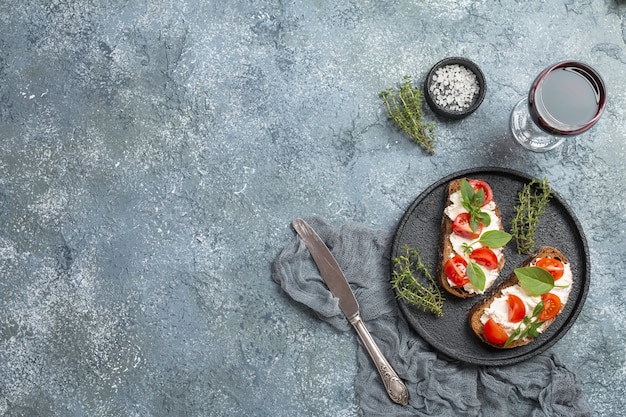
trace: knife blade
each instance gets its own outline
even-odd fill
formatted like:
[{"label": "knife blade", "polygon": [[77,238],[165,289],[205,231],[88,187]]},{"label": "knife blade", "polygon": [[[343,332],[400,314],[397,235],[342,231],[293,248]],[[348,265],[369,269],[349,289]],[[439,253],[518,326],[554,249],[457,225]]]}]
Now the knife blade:
[{"label": "knife blade", "polygon": [[407,405],[409,397],[407,387],[387,360],[367,329],[360,315],[359,305],[338,263],[324,242],[310,225],[302,219],[297,218],[291,224],[308,249],[326,285],[334,296],[338,299],[339,307],[346,316],[348,320],[355,329],[376,367],[381,377],[389,397],[395,402],[402,405]]}]

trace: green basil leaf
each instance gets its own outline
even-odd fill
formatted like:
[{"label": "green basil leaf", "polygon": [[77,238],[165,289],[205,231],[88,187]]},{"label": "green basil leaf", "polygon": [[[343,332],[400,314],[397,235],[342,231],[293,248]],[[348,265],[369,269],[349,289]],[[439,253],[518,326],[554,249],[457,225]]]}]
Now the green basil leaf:
[{"label": "green basil leaf", "polygon": [[480,267],[474,262],[469,262],[466,269],[466,272],[470,281],[474,287],[481,291],[483,291],[485,287],[486,282],[486,278],[484,273]]},{"label": "green basil leaf", "polygon": [[474,202],[477,207],[482,207],[485,201],[485,193],[483,189],[481,188],[476,192],[475,193],[474,198]]},{"label": "green basil leaf", "polygon": [[460,190],[461,192],[462,200],[468,204],[473,206],[474,195],[475,193],[473,188],[465,178],[463,178],[461,182]]},{"label": "green basil leaf", "polygon": [[485,227],[489,226],[491,222],[491,218],[488,213],[482,211],[477,213],[477,217],[479,218],[480,222],[482,222]]},{"label": "green basil leaf", "polygon": [[554,288],[554,280],[551,274],[547,271],[541,268],[535,267],[522,267],[514,270],[521,286],[531,295],[541,295],[548,292]]},{"label": "green basil leaf", "polygon": [[484,246],[491,248],[497,248],[505,246],[511,239],[513,236],[506,232],[498,230],[492,230],[486,232],[480,237],[479,242]]},{"label": "green basil leaf", "polygon": [[479,220],[474,214],[470,215],[470,219],[469,224],[470,228],[473,232],[477,232],[477,230],[479,226]]},{"label": "green basil leaf", "polygon": [[465,201],[462,201],[462,206],[464,207],[467,212],[471,213],[474,208],[473,208],[471,204]]}]

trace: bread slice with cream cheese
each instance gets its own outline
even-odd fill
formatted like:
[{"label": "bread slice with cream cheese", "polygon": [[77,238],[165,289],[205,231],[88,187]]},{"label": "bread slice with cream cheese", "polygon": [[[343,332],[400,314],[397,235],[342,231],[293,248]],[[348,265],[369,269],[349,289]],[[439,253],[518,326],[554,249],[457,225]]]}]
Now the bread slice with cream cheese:
[{"label": "bread slice with cream cheese", "polygon": [[[457,285],[449,279],[445,271],[445,263],[457,255],[462,257],[469,263],[469,256],[462,248],[463,243],[470,244],[477,239],[466,239],[456,236],[453,231],[454,218],[460,213],[468,211],[462,207],[461,196],[461,185],[462,179],[455,179],[448,184],[446,196],[446,207],[442,216],[439,241],[438,280],[442,288],[451,294],[461,298],[473,297],[486,292],[490,286],[494,284],[498,278],[500,272],[504,266],[505,260],[503,248],[499,248],[494,251],[497,257],[497,267],[493,270],[489,270],[481,266],[487,278],[485,288],[479,289],[470,283],[462,285]],[[504,231],[502,218],[500,209],[494,199],[483,209],[491,216],[491,225],[483,229],[483,233],[490,230],[497,230]],[[474,248],[482,245],[474,243]]]},{"label": "bread slice with cream cheese", "polygon": [[[504,344],[500,343],[494,343],[485,333],[485,325],[488,320],[492,320],[505,330],[508,338],[517,331],[521,335],[526,327],[535,321],[538,334],[545,332],[565,306],[572,287],[573,279],[570,263],[563,253],[554,247],[544,246],[526,260],[520,267],[536,266],[537,262],[543,258],[553,258],[563,263],[563,272],[562,277],[555,281],[555,286],[549,292],[559,297],[561,304],[558,314],[549,320],[541,321],[532,316],[535,308],[542,300],[542,296],[532,295],[521,286],[517,276],[514,271],[503,281],[493,288],[483,300],[473,306],[469,313],[469,323],[473,332],[484,342],[496,348],[512,348],[529,344],[537,337],[526,334],[522,337],[513,337]],[[507,298],[512,294],[517,296],[523,301],[525,308],[525,318],[519,322],[511,322],[508,318],[508,305]]]}]

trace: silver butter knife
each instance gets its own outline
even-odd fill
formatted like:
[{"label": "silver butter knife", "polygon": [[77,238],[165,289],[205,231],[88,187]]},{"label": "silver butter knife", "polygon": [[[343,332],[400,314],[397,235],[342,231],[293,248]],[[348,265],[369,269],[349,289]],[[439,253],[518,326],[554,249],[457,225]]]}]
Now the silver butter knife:
[{"label": "silver butter knife", "polygon": [[362,342],[373,361],[382,379],[389,397],[395,402],[402,405],[408,405],[409,394],[406,386],[389,363],[375,342],[361,319],[358,303],[346,279],[333,255],[325,244],[308,223],[301,219],[295,219],[292,223],[295,230],[304,242],[315,262],[324,281],[334,296],[338,298],[341,309],[358,334]]}]

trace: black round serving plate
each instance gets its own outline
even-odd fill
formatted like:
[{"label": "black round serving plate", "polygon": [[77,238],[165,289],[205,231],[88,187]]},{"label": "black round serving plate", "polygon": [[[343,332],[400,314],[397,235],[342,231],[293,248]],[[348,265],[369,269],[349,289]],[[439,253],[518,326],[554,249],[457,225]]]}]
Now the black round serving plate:
[{"label": "black round serving plate", "polygon": [[[411,327],[435,349],[449,358],[480,365],[510,365],[528,359],[550,348],[570,329],[582,309],[589,288],[590,266],[587,242],[579,222],[562,197],[555,192],[540,220],[535,238],[537,247],[546,245],[558,248],[570,261],[574,278],[572,290],[564,309],[549,328],[534,341],[528,345],[507,349],[494,348],[480,341],[472,331],[468,321],[468,312],[475,303],[480,302],[481,296],[465,299],[458,298],[444,291],[445,298],[442,318],[399,300],[399,306]],[[524,185],[531,181],[532,177],[517,171],[499,168],[478,168],[458,172],[441,179],[420,194],[407,210],[399,224],[391,248],[391,257],[401,255],[404,245],[418,248],[425,264],[434,274],[438,271],[439,239],[441,221],[446,202],[446,190],[448,182],[460,178],[479,178],[487,181],[493,190],[495,200],[500,208],[505,230],[509,229],[514,214],[518,193]],[[528,254],[518,254],[514,238],[504,250],[506,262],[499,279],[504,279],[518,266],[528,258]]]}]

